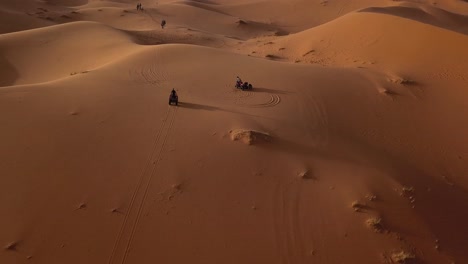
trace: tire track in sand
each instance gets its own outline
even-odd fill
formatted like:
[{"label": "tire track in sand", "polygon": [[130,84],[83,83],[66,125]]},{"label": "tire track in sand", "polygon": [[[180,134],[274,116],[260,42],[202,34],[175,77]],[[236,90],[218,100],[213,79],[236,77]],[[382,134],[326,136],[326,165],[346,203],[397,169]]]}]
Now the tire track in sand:
[{"label": "tire track in sand", "polygon": [[156,131],[155,131],[152,145],[151,149],[146,159],[147,160],[142,170],[139,174],[137,186],[133,192],[127,212],[125,215],[123,222],[119,231],[118,236],[113,248],[111,255],[110,255],[108,263],[112,263],[117,249],[117,246],[120,241],[131,211],[132,211],[137,194],[143,180],[145,174],[150,166],[159,138],[161,134],[162,128],[164,127],[167,120],[170,108],[168,107],[164,115],[163,121]]},{"label": "tire track in sand", "polygon": [[131,76],[138,81],[143,81],[141,82],[151,84],[153,85],[157,85],[161,84],[167,80],[168,78],[168,74],[165,70],[164,72],[164,67],[162,67],[162,63],[161,62],[159,63],[153,64],[148,67],[144,67],[139,69],[131,70],[130,73]]},{"label": "tire track in sand", "polygon": [[155,173],[162,156],[163,151],[167,141],[168,136],[173,126],[178,107],[173,107],[169,106],[170,109],[169,114],[169,118],[170,120],[168,125],[164,127],[162,132],[163,136],[162,140],[159,147],[157,149],[156,160],[154,161],[154,165],[149,176],[149,178],[145,186],[142,199],[136,217],[136,219],[132,227],[131,233],[124,251],[123,259],[122,260],[122,264],[126,261],[130,247],[133,241],[134,237],[141,215],[142,209],[145,203],[152,178]]},{"label": "tire track in sand", "polygon": [[287,184],[279,181],[275,188],[273,199],[273,216],[275,235],[276,244],[281,260],[282,264],[289,264],[304,263],[306,256],[306,250],[300,219],[300,211],[299,207],[301,199],[301,186],[294,182]]},{"label": "tire track in sand", "polygon": [[138,82],[145,83],[153,85],[160,85],[169,80],[169,74],[165,66],[165,60],[163,54],[158,54],[158,57],[156,54],[153,63],[144,65],[140,68],[130,69],[129,74],[131,78]]},{"label": "tire track in sand", "polygon": [[236,104],[244,107],[253,108],[260,108],[273,107],[277,105],[281,102],[281,98],[279,95],[275,94],[267,94],[269,95],[266,102],[254,103],[249,103],[242,100],[237,101]]},{"label": "tire track in sand", "polygon": [[[152,149],[147,159],[147,161],[139,178],[137,186],[133,193],[130,204],[121,227],[108,262],[109,264],[116,263],[123,263],[125,262],[140,219],[142,209],[144,205],[152,178],[155,172],[162,155],[163,150],[166,144],[168,135],[173,126],[177,109],[177,107],[168,106],[166,113],[159,129],[154,138]],[[151,169],[151,164],[153,165]]]},{"label": "tire track in sand", "polygon": [[326,146],[329,141],[329,121],[328,112],[325,106],[321,97],[317,94],[313,94],[306,92],[301,92],[301,98],[297,99],[297,104],[299,107],[299,111],[303,113],[306,118],[306,122],[302,122],[300,125],[304,127],[308,133],[311,138],[311,142],[316,146]]},{"label": "tire track in sand", "polygon": [[[255,92],[255,88],[252,90],[241,90],[237,88],[231,89],[227,92],[223,92],[223,97],[230,101],[232,101],[234,105],[250,108],[260,108],[273,107],[281,103],[281,98],[278,94],[272,93],[259,92],[259,91]],[[230,87],[230,85],[228,84],[225,86]]]}]

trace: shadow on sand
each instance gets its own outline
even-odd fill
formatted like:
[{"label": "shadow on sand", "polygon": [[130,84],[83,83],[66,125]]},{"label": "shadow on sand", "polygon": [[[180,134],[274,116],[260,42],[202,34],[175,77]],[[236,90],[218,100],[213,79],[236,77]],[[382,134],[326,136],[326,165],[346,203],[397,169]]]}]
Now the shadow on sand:
[{"label": "shadow on sand", "polygon": [[293,92],[286,91],[282,90],[278,90],[266,88],[258,87],[253,87],[253,89],[248,91],[261,93],[265,93],[282,94],[292,94]]},{"label": "shadow on sand", "polygon": [[193,103],[183,102],[179,102],[178,106],[184,108],[186,108],[198,110],[217,111],[224,111],[226,110],[216,107],[212,106],[204,105]]},{"label": "shadow on sand", "polygon": [[199,104],[193,103],[183,102],[179,101],[178,107],[195,110],[216,111],[220,111],[233,114],[244,115],[258,118],[269,119],[275,120],[276,119],[270,117],[257,115],[248,113],[249,112],[235,111],[237,110],[228,109],[212,106]]}]

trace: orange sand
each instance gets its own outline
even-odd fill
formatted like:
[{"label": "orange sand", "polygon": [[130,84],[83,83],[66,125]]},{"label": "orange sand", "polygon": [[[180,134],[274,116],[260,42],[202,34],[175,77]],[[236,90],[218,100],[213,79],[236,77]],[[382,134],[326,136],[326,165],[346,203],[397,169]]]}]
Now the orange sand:
[{"label": "orange sand", "polygon": [[[17,0],[0,2],[0,263],[78,264],[209,263],[357,264],[394,263],[468,263],[468,124],[465,119],[468,108],[468,2],[459,0],[413,1],[339,0],[165,0],[157,1]],[[234,88],[236,75],[253,84],[253,91],[242,91]],[[168,95],[173,87],[179,93],[179,106],[168,106]],[[142,2],[144,11],[136,11],[137,2]],[[168,21],[165,30],[159,26],[162,20]]]}]

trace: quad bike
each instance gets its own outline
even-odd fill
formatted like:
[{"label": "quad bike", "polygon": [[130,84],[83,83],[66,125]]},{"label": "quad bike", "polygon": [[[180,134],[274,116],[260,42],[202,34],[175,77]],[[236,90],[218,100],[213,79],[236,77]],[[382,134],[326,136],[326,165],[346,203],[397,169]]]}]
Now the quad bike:
[{"label": "quad bike", "polygon": [[246,90],[252,90],[253,87],[251,83],[245,82],[236,82],[235,87],[239,89]]},{"label": "quad bike", "polygon": [[170,106],[173,102],[177,107],[178,103],[178,96],[174,94],[171,94],[169,97],[169,104]]}]

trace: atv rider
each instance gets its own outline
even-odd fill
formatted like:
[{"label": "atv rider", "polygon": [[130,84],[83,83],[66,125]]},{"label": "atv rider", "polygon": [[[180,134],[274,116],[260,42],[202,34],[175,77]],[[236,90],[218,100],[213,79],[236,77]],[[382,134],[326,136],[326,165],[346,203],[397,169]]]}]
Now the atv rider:
[{"label": "atv rider", "polygon": [[174,88],[173,88],[171,92],[171,97],[174,97],[172,98],[177,97],[177,94]]},{"label": "atv rider", "polygon": [[236,78],[236,85],[237,87],[241,87],[242,85],[242,81],[240,77],[238,75]]}]

